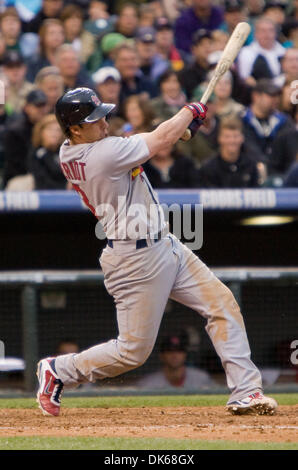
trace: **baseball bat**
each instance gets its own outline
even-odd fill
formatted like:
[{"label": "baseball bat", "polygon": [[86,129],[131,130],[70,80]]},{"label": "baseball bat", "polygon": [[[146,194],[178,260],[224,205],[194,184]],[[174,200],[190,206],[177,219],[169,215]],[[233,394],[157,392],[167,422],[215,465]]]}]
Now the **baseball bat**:
[{"label": "baseball bat", "polygon": [[[200,101],[204,104],[206,104],[216,85],[219,80],[230,68],[238,54],[241,48],[245,42],[249,34],[251,29],[249,24],[245,22],[242,22],[237,24],[224,49],[217,65],[205,91]],[[188,141],[191,137],[191,133],[189,129],[186,130],[181,138],[184,141]]]}]

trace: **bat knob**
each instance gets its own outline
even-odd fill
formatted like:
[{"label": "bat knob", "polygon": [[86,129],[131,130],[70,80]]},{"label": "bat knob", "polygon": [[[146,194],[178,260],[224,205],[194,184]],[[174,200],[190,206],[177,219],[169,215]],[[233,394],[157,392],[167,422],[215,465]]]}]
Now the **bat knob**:
[{"label": "bat knob", "polygon": [[180,140],[184,141],[185,142],[189,141],[191,138],[192,137],[190,129],[187,128],[184,133],[181,137]]}]

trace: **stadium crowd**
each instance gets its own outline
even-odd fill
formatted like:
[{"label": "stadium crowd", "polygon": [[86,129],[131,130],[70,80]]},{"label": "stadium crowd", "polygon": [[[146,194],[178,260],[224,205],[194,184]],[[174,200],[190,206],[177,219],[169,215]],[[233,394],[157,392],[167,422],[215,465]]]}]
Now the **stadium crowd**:
[{"label": "stadium crowd", "polygon": [[117,104],[109,120],[109,134],[124,137],[154,129],[159,123],[173,116],[185,103],[200,99],[229,36],[238,22],[247,20],[253,28],[234,65],[219,81],[208,104],[208,116],[196,135],[187,143],[181,142],[157,154],[143,166],[155,188],[228,188],[298,186],[298,0],[169,0],[128,2],[120,0],[1,0],[0,5],[0,78],[4,95],[0,105],[0,169],[2,190],[69,189],[59,166],[59,147],[64,138],[54,115],[55,103],[64,91],[77,87],[89,87],[95,89],[102,101]]}]

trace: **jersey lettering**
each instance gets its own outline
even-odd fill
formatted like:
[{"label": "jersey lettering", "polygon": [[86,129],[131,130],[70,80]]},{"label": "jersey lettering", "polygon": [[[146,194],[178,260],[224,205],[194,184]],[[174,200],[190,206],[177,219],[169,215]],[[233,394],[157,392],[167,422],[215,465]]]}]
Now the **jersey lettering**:
[{"label": "jersey lettering", "polygon": [[62,169],[67,179],[71,180],[75,180],[86,181],[85,169],[83,168],[87,165],[86,164],[81,162],[74,161],[72,162],[66,163],[62,163]]}]

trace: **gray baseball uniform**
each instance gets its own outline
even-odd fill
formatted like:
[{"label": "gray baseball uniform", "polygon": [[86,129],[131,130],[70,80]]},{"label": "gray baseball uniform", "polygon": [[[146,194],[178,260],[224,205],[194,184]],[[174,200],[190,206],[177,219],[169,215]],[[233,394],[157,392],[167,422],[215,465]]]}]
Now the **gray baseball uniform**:
[{"label": "gray baseball uniform", "polygon": [[191,308],[207,319],[206,329],[225,369],[228,386],[232,392],[228,403],[241,399],[254,392],[262,390],[261,375],[250,358],[250,350],[241,312],[230,290],[216,278],[206,265],[173,235],[169,233],[157,197],[140,165],[150,158],[148,147],[141,134],[127,138],[109,137],[91,144],[82,144],[71,146],[66,142],[61,147],[60,158],[63,171],[67,179],[72,183],[94,215],[101,221],[109,241],[100,259],[105,278],[105,286],[116,302],[119,333],[117,338],[79,353],[60,356],[56,359],[56,369],[59,377],[66,387],[73,387],[83,382],[115,376],[142,365],[150,354],[154,346],[165,307],[169,297]]}]

